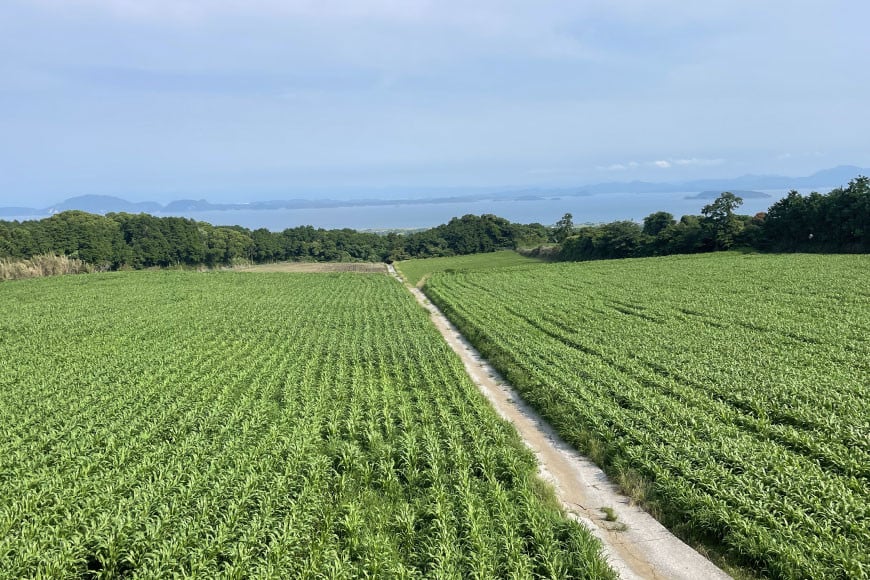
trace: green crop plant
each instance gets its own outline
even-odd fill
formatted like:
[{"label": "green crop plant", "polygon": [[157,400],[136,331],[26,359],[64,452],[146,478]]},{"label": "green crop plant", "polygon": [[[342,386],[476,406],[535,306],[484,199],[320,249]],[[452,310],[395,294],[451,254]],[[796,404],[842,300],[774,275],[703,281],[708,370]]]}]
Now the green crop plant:
[{"label": "green crop plant", "polygon": [[494,413],[414,299],[399,283],[386,275],[153,272],[127,272],[8,282],[0,286],[0,578],[167,577],[238,578],[374,577],[379,578],[473,578],[512,577],[613,578],[595,539],[581,526],[567,519],[535,481],[535,462],[511,427]]},{"label": "green crop plant", "polygon": [[863,255],[755,255],[717,254],[570,264],[544,264],[432,274],[423,290],[514,386],[572,445],[590,454],[676,531],[711,543],[748,567],[782,578],[852,578],[870,575],[870,339],[870,257]]},{"label": "green crop plant", "polygon": [[496,252],[473,254],[457,256],[416,259],[407,260],[396,263],[396,268],[412,285],[416,285],[435,272],[477,271],[492,268],[503,268],[511,266],[541,263],[540,259],[522,255],[512,250],[505,250]]}]

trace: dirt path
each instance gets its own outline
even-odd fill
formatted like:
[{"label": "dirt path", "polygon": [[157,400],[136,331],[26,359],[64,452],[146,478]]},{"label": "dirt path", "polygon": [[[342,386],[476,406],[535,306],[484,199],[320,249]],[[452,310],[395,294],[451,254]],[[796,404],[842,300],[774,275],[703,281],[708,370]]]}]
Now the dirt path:
[{"label": "dirt path", "polygon": [[[651,516],[630,502],[596,465],[580,455],[561,439],[552,428],[532,409],[517,394],[462,336],[437,307],[429,301],[419,288],[412,288],[406,284],[419,303],[431,313],[433,322],[453,349],[461,358],[469,375],[500,414],[514,425],[525,443],[536,454],[542,477],[553,485],[559,498],[569,515],[585,524],[601,541],[610,565],[625,579],[684,579],[688,580],[727,579],[728,575],[673,535]],[[612,508],[617,521],[607,521],[601,507]],[[390,264],[389,272],[405,284]]]}]

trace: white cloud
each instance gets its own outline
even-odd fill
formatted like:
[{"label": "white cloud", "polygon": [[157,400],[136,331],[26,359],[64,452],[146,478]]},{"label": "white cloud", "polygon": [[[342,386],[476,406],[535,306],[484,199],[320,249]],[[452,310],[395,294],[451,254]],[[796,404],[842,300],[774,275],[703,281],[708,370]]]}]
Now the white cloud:
[{"label": "white cloud", "polygon": [[696,158],[671,158],[653,161],[648,163],[647,165],[665,169],[675,166],[684,167],[692,166],[703,167],[717,166],[725,163],[725,159],[721,158]]},{"label": "white cloud", "polygon": [[600,171],[621,171],[634,170],[642,165],[636,161],[629,161],[627,162],[615,163],[608,165],[601,166],[597,166],[596,169]]},{"label": "white cloud", "polygon": [[624,171],[641,167],[665,169],[669,169],[673,167],[682,167],[695,166],[702,167],[722,165],[726,161],[721,158],[668,158],[639,163],[635,161],[622,162],[596,167],[600,171]]},{"label": "white cloud", "polygon": [[721,165],[726,161],[721,158],[708,159],[698,158],[683,158],[681,159],[672,159],[670,160],[672,164],[680,166],[712,166]]}]

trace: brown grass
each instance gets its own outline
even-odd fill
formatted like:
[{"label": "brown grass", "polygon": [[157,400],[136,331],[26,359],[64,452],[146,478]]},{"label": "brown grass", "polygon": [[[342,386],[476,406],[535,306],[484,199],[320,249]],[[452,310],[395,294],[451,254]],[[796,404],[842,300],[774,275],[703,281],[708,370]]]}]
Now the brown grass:
[{"label": "brown grass", "polygon": [[322,273],[327,272],[383,273],[387,272],[386,264],[382,263],[377,263],[329,262],[282,262],[271,264],[263,264],[241,267],[236,269],[237,271],[252,272]]},{"label": "brown grass", "polygon": [[48,255],[40,255],[28,259],[18,260],[7,258],[0,258],[0,280],[11,280],[71,274],[88,273],[96,271],[95,267],[80,260],[64,256]]}]

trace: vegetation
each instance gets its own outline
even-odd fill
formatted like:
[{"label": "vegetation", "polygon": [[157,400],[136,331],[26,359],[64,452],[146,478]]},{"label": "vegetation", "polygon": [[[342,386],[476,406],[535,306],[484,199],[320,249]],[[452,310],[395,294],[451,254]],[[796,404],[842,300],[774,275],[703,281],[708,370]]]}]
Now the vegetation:
[{"label": "vegetation", "polygon": [[527,225],[515,224],[492,215],[464,216],[432,229],[408,234],[389,233],[385,235],[358,232],[350,229],[327,230],[304,226],[273,232],[265,229],[249,230],[238,226],[220,227],[183,218],[120,213],[103,216],[77,211],[67,211],[39,221],[15,222],[0,221],[0,259],[25,260],[43,254],[59,254],[80,260],[99,269],[143,268],[177,266],[213,266],[243,263],[267,263],[281,261],[383,262],[416,257],[444,256],[488,252],[515,247],[521,241],[536,243],[546,241],[548,229],[538,224]]},{"label": "vegetation", "polygon": [[573,217],[571,213],[565,213],[561,219],[556,222],[552,237],[554,242],[561,243],[569,236],[573,234],[574,228]]},{"label": "vegetation", "polygon": [[427,276],[434,272],[476,270],[492,268],[498,268],[539,263],[539,260],[521,255],[512,251],[501,251],[492,253],[445,258],[434,258],[410,260],[397,263],[396,268],[410,284],[416,285]]},{"label": "vegetation", "polygon": [[12,282],[0,286],[0,574],[3,578],[167,577],[244,578],[492,578],[496,577],[613,578],[589,532],[562,514],[551,494],[536,477],[536,463],[509,425],[497,417],[411,295],[385,275],[210,273],[153,271],[112,273]]},{"label": "vegetation", "polygon": [[861,253],[870,252],[870,179],[860,176],[844,188],[835,189],[825,195],[817,193],[803,196],[794,191],[772,205],[768,212],[750,216],[735,214],[743,199],[725,191],[718,199],[703,208],[701,216],[685,215],[678,221],[668,212],[656,212],[645,218],[642,226],[629,220],[571,230],[574,234],[567,237],[563,227],[560,231],[563,238],[558,258],[567,261],[575,261],[684,254],[725,250],[736,247],[746,247],[758,250]]},{"label": "vegetation", "polygon": [[643,225],[628,221],[577,228],[568,212],[551,228],[540,224],[516,224],[493,215],[467,215],[431,229],[406,233],[391,232],[384,235],[347,229],[327,230],[304,226],[273,232],[263,228],[252,231],[238,226],[219,227],[183,218],[115,213],[104,216],[69,210],[39,221],[15,222],[0,221],[0,260],[26,260],[42,255],[61,255],[84,262],[97,270],[178,266],[208,266],[286,261],[377,262],[485,253],[508,249],[527,248],[527,255],[573,261],[705,252],[741,246],[764,250],[823,252],[870,252],[870,181],[861,176],[844,188],[835,189],[826,195],[815,193],[805,197],[793,192],[770,207],[770,211],[752,217],[735,214],[743,200],[727,192],[702,209],[702,216],[685,215],[678,221],[668,212],[657,212],[644,219]]},{"label": "vegetation", "polygon": [[765,242],[770,248],[787,251],[837,251],[870,252],[870,178],[860,177],[850,183],[848,187],[835,189],[825,196],[816,192],[804,197],[793,191],[770,207],[765,220]]},{"label": "vegetation", "polygon": [[715,254],[576,264],[543,264],[432,275],[424,291],[514,386],[572,444],[593,457],[678,533],[708,542],[763,574],[786,578],[861,578],[870,573],[870,354],[870,256],[769,255]]},{"label": "vegetation", "polygon": [[64,256],[44,255],[21,260],[17,260],[5,258],[0,258],[0,280],[9,280],[40,277],[70,274],[89,273],[95,270],[93,266],[81,260]]}]

